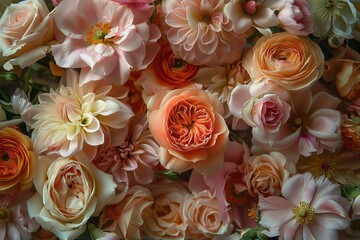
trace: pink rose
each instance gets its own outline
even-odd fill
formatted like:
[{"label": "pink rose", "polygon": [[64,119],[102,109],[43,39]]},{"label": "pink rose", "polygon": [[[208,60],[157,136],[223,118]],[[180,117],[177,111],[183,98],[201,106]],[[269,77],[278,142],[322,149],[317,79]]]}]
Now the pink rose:
[{"label": "pink rose", "polygon": [[46,3],[42,0],[26,0],[15,4],[11,4],[5,11],[0,20],[0,65],[4,65],[4,69],[9,71],[13,69],[13,65],[19,65],[23,68],[32,64],[44,57],[49,50],[49,46],[44,46],[46,42],[53,40],[52,13],[49,13]]},{"label": "pink rose", "polygon": [[178,172],[183,172],[192,168],[202,173],[210,173],[219,169],[224,161],[224,154],[228,141],[228,128],[221,114],[220,105],[214,97],[199,89],[178,89],[170,91],[163,91],[151,98],[148,104],[148,118],[150,130],[154,138],[160,144],[159,157],[160,163],[166,168]]},{"label": "pink rose", "polygon": [[312,27],[313,25],[310,14],[310,5],[308,0],[287,0],[286,2],[280,10],[277,16],[280,22],[280,26],[288,32],[298,35],[307,35],[312,33]]}]

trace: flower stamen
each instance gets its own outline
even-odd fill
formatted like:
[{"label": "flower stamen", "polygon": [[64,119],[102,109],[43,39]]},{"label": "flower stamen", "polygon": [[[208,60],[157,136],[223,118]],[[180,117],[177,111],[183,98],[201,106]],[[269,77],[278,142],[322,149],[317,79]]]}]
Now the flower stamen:
[{"label": "flower stamen", "polygon": [[300,202],[300,204],[293,208],[292,211],[294,215],[293,218],[296,218],[297,222],[302,225],[307,225],[311,223],[314,220],[315,216],[314,212],[314,208],[309,205],[311,204],[304,202]]},{"label": "flower stamen", "polygon": [[86,41],[90,43],[91,44],[97,44],[101,43],[106,42],[105,38],[110,32],[110,23],[104,22],[98,22],[93,25],[90,26],[86,33]]}]

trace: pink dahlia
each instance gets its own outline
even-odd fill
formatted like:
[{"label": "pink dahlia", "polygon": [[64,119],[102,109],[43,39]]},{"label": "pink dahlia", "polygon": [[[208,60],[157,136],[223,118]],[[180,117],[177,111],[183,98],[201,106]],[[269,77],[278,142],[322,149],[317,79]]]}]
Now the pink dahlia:
[{"label": "pink dahlia", "polygon": [[340,185],[331,182],[323,176],[315,179],[310,173],[298,174],[288,179],[282,187],[282,193],[283,197],[275,196],[271,196],[266,198],[260,197],[259,201],[259,205],[261,213],[261,224],[270,230],[263,232],[268,236],[272,237],[280,235],[280,239],[292,239],[296,240],[307,239],[337,239],[338,234],[338,230],[346,229],[350,223],[350,219],[348,213],[350,206],[350,202],[341,196]]},{"label": "pink dahlia", "polygon": [[234,32],[234,24],[224,13],[225,2],[220,0],[170,0],[163,2],[163,11],[165,14],[165,21],[169,28],[167,32],[167,36],[170,43],[175,52],[179,54],[181,58],[190,63],[196,64],[219,65],[222,63],[231,63],[240,57],[243,48],[246,42],[244,36]]},{"label": "pink dahlia", "polygon": [[153,181],[154,174],[153,167],[158,164],[158,153],[159,147],[153,138],[148,127],[147,119],[145,114],[134,116],[130,121],[127,135],[124,134],[125,139],[119,139],[118,143],[113,143],[111,147],[104,150],[93,162],[97,167],[103,171],[113,175],[116,182],[121,183],[128,184],[131,180],[141,184],[147,184]]},{"label": "pink dahlia", "polygon": [[110,82],[124,84],[127,80],[132,69],[139,70],[146,68],[148,64],[152,61],[160,47],[157,42],[161,35],[159,29],[153,24],[149,24],[145,15],[135,9],[110,0],[91,0],[87,1],[75,0],[64,0],[56,7],[55,18],[55,22],[59,30],[58,35],[58,39],[65,39],[59,44],[52,46],[52,52],[56,62],[60,67],[69,68],[85,68],[82,72],[84,76],[80,84],[93,80],[105,79]]}]

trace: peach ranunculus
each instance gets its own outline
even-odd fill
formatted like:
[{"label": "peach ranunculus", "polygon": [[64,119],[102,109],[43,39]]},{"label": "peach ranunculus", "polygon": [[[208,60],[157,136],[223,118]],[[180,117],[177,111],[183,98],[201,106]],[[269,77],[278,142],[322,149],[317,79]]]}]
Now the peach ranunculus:
[{"label": "peach ranunculus", "polygon": [[24,191],[32,187],[36,161],[36,155],[33,151],[33,144],[30,138],[15,129],[10,127],[6,127],[0,131],[0,192],[4,192],[17,190]]},{"label": "peach ranunculus", "polygon": [[174,0],[170,1],[163,1],[162,8],[165,18],[165,23],[170,27],[166,34],[172,48],[181,58],[190,63],[199,65],[203,64],[208,65],[219,65],[223,63],[231,63],[240,57],[243,49],[246,43],[245,38],[242,34],[235,33],[234,28],[234,23],[224,14],[225,1],[219,0]]},{"label": "peach ranunculus", "polygon": [[161,184],[155,185],[150,188],[154,201],[154,205],[150,207],[151,213],[144,219],[144,223],[142,227],[144,234],[144,239],[185,239],[185,237],[187,226],[187,221],[182,211],[184,202],[184,200],[190,193],[183,183],[177,182],[178,183]]},{"label": "peach ranunculus", "polygon": [[251,194],[258,194],[265,197],[270,196],[280,195],[283,183],[287,181],[287,179],[296,173],[295,165],[292,161],[287,161],[286,157],[282,154],[278,152],[272,152],[269,154],[256,155],[251,157],[247,160],[247,166],[248,164],[246,175],[242,178],[247,185],[248,189]]},{"label": "peach ranunculus", "polygon": [[50,46],[45,46],[46,43],[54,39],[53,26],[53,12],[49,13],[49,11],[44,0],[28,0],[13,4],[11,4],[5,11],[0,20],[0,65],[4,65],[4,69],[8,70],[12,70],[14,65],[19,65],[23,68],[32,64],[44,57],[49,50]]},{"label": "peach ranunculus", "polygon": [[141,227],[144,223],[144,219],[150,214],[150,207],[153,203],[153,199],[151,193],[148,188],[140,186],[135,186],[130,188],[123,200],[116,204],[107,206],[104,211],[101,215],[99,225],[101,229],[106,231],[115,232],[122,239],[142,239],[142,232]]},{"label": "peach ranunculus", "polygon": [[289,33],[277,33],[268,38],[264,36],[257,40],[255,44],[243,59],[243,65],[248,72],[253,82],[257,83],[265,81],[269,81],[274,82],[289,90],[299,90],[310,86],[318,80],[322,76],[324,69],[324,57],[322,51],[318,45],[306,37],[302,37]]},{"label": "peach ranunculus", "polygon": [[108,142],[106,138],[110,136],[107,132],[111,129],[114,130],[125,131],[129,121],[133,114],[131,110],[126,104],[119,100],[126,91],[121,87],[117,88],[102,81],[91,82],[79,87],[79,74],[74,70],[69,69],[63,78],[62,83],[57,90],[46,93],[39,94],[39,104],[29,107],[23,115],[24,121],[33,128],[32,137],[34,144],[35,150],[40,153],[52,154],[53,153],[66,157],[74,154],[83,155],[90,161],[95,157],[98,146],[104,145]]},{"label": "peach ranunculus", "polygon": [[216,98],[199,89],[177,89],[170,91],[163,91],[151,98],[148,104],[148,118],[150,130],[154,138],[160,144],[159,155],[160,163],[167,169],[177,172],[183,172],[190,169],[194,169],[204,174],[208,174],[217,170],[222,166],[224,159],[224,155],[228,142],[228,135],[229,131],[225,122],[222,116],[222,107]]},{"label": "peach ranunculus", "polygon": [[219,214],[218,206],[218,202],[215,194],[212,194],[209,190],[205,190],[198,193],[194,193],[185,197],[183,206],[182,207],[182,212],[183,216],[187,219],[188,226],[187,231],[187,238],[198,239],[207,239],[217,237],[225,237],[231,233],[232,227],[231,221],[226,222],[222,220]]},{"label": "peach ranunculus", "polygon": [[37,172],[34,178],[34,182],[37,192],[28,201],[29,215],[37,220],[43,228],[53,233],[62,240],[69,239],[74,239],[86,230],[86,224],[90,217],[94,216],[98,216],[103,207],[115,197],[115,184],[111,175],[104,173],[89,162],[78,161],[71,158],[58,157],[60,158],[44,156],[38,160]]},{"label": "peach ranunculus", "polygon": [[142,73],[136,84],[140,85],[143,89],[142,96],[146,103],[150,97],[163,90],[172,90],[172,89],[185,87],[193,85],[192,80],[197,73],[200,66],[190,64],[179,58],[175,56],[173,51],[168,43],[163,43],[160,50],[156,56],[154,60]]},{"label": "peach ranunculus", "polygon": [[131,70],[143,70],[152,61],[160,47],[157,42],[161,35],[160,31],[157,26],[148,22],[148,18],[141,12],[124,4],[109,0],[89,0],[85,2],[81,0],[63,0],[56,8],[54,16],[54,20],[58,29],[57,35],[63,35],[64,41],[57,45],[53,45],[51,49],[55,60],[58,66],[65,68],[83,68],[80,85],[90,81],[104,79],[110,83],[124,84],[128,79]]}]

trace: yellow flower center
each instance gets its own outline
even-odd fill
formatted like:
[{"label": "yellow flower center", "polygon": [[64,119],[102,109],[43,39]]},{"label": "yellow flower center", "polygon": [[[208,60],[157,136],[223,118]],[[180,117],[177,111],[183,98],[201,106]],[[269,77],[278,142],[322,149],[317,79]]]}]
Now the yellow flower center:
[{"label": "yellow flower center", "polygon": [[297,127],[298,125],[298,127],[302,125],[303,121],[300,117],[296,118],[295,118],[294,122]]},{"label": "yellow flower center", "polygon": [[93,25],[90,26],[86,33],[86,41],[92,44],[97,44],[101,43],[106,42],[105,37],[110,31],[110,23],[104,22],[98,22]]},{"label": "yellow flower center", "polygon": [[325,151],[320,155],[319,155],[315,153],[310,156],[311,157],[305,158],[301,158],[297,167],[297,168],[300,173],[307,172],[307,171],[312,173],[311,174],[315,177],[324,176],[331,180],[333,180],[333,173],[336,169],[335,154],[327,151]]},{"label": "yellow flower center", "polygon": [[11,213],[9,209],[0,207],[0,224],[2,224],[10,221],[11,217]]},{"label": "yellow flower center", "polygon": [[299,224],[304,225],[304,224],[306,225],[312,222],[315,217],[314,210],[314,208],[309,205],[311,204],[304,202],[299,202],[301,203],[292,209],[294,216],[292,217],[297,219],[296,220]]}]

